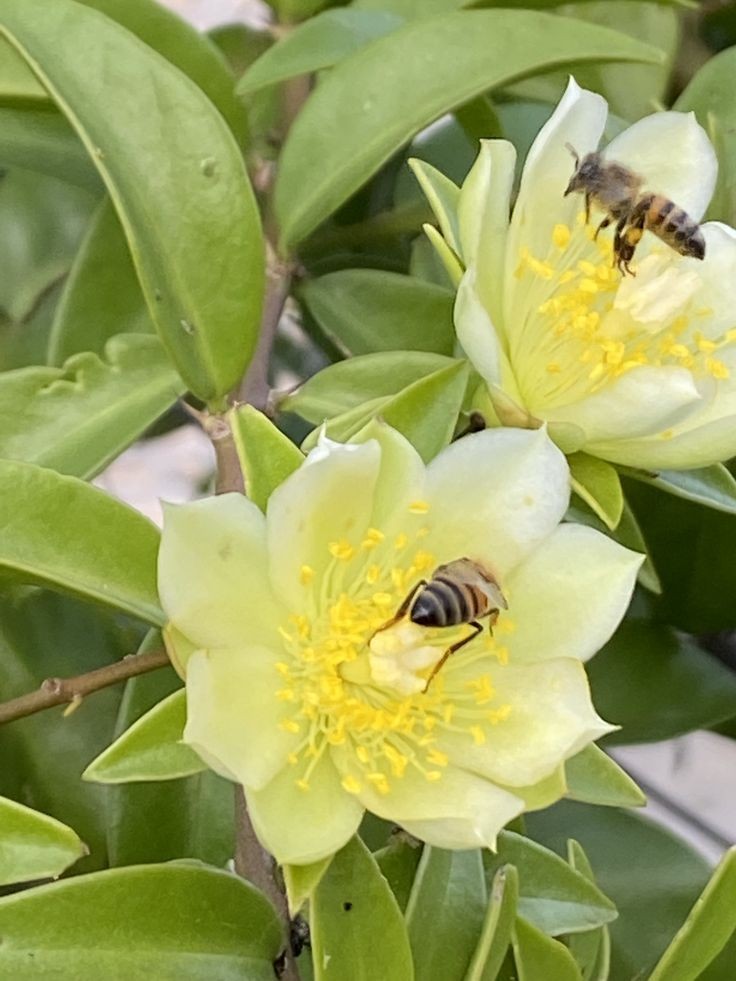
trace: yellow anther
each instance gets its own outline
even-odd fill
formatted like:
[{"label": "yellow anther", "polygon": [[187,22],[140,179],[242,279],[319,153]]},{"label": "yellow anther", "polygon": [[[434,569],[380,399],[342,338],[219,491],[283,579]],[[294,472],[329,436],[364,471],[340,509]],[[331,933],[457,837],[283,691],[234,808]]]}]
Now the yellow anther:
[{"label": "yellow anther", "polygon": [[726,342],[731,342],[736,341],[736,327],[727,331],[725,335]]},{"label": "yellow anther", "polygon": [[436,560],[432,554],[424,550],[418,550],[413,557],[412,563],[416,571],[419,572],[426,570],[434,566]]},{"label": "yellow anther", "polygon": [[585,293],[594,294],[598,292],[600,288],[599,284],[589,277],[584,277],[579,284],[579,289]]},{"label": "yellow anther", "polygon": [[673,438],[675,432],[671,429],[660,432],[660,438],[667,440]]},{"label": "yellow anther", "polygon": [[408,509],[411,514],[426,514],[430,510],[430,506],[428,502],[422,500],[418,500],[411,503]]},{"label": "yellow anther", "polygon": [[486,741],[486,736],[485,732],[482,727],[475,725],[470,727],[470,732],[472,736],[475,745],[483,745]]},{"label": "yellow anther", "polygon": [[296,765],[299,760],[298,754],[292,752],[287,755],[287,760],[290,765]]},{"label": "yellow anther", "polygon": [[362,784],[354,775],[348,775],[342,778],[341,785],[345,791],[351,794],[358,794],[362,789]]},{"label": "yellow anther", "polygon": [[488,721],[493,725],[497,725],[507,720],[512,711],[512,705],[506,704],[494,710],[490,710],[487,714]]},{"label": "yellow anther", "polygon": [[378,592],[373,594],[372,601],[375,605],[383,608],[391,606],[395,603],[392,594],[385,592]]},{"label": "yellow anther", "polygon": [[436,782],[442,779],[442,772],[437,770],[432,770],[425,773],[425,778],[430,782]]},{"label": "yellow anther", "polygon": [[328,548],[331,555],[338,560],[348,560],[352,558],[354,554],[354,549],[350,543],[345,540],[339,540],[341,541],[329,543]]},{"label": "yellow anther", "polygon": [[508,664],[509,658],[509,652],[507,647],[501,646],[497,646],[494,652],[497,659],[502,666]]},{"label": "yellow anther", "polygon": [[697,339],[697,343],[698,349],[702,352],[707,353],[711,353],[716,350],[718,346],[716,343],[701,336]]},{"label": "yellow anther", "polygon": [[280,635],[287,643],[290,643],[294,640],[293,635],[280,625],[278,631]]},{"label": "yellow anther", "polygon": [[383,795],[389,794],[390,788],[389,781],[383,773],[377,772],[371,772],[366,775],[366,779],[372,784],[373,784],[377,791]]},{"label": "yellow anther", "polygon": [[301,728],[298,722],[293,719],[284,719],[279,722],[279,726],[283,731],[294,734],[298,734]]},{"label": "yellow anther", "polygon": [[279,701],[294,701],[296,697],[294,690],[291,687],[286,689],[281,689],[276,692],[276,696]]},{"label": "yellow anther", "polygon": [[558,223],[554,227],[552,235],[553,244],[560,249],[565,249],[570,240],[571,234],[569,227],[565,224]]},{"label": "yellow anther", "polygon": [[730,374],[728,367],[720,360],[713,358],[709,358],[706,363],[708,370],[712,376],[718,380],[723,380],[729,378]]},{"label": "yellow anther", "polygon": [[309,791],[310,787],[309,783],[307,779],[302,778],[295,781],[297,787],[301,790],[305,792]]},{"label": "yellow anther", "polygon": [[299,577],[301,585],[305,586],[310,584],[314,577],[314,569],[308,565],[301,565]]},{"label": "yellow anther", "polygon": [[443,767],[448,765],[449,759],[447,754],[435,748],[431,748],[427,754],[427,760],[434,765]]},{"label": "yellow anther", "polygon": [[275,667],[278,674],[285,678],[290,675],[290,667],[287,663],[283,662],[276,662]]},{"label": "yellow anther", "polygon": [[369,528],[361,544],[364,549],[368,549],[373,548],[384,540],[385,536],[380,530],[373,528]]},{"label": "yellow anther", "polygon": [[559,363],[555,362],[549,362],[546,366],[546,371],[552,374],[557,374],[561,372],[561,367]]},{"label": "yellow anther", "polygon": [[370,761],[371,755],[367,748],[363,745],[358,745],[355,750],[357,758],[362,764],[366,764]]},{"label": "yellow anther", "polygon": [[397,549],[403,549],[407,545],[409,540],[407,534],[402,532],[397,535],[394,542],[394,547]]},{"label": "yellow anther", "polygon": [[591,262],[587,260],[580,260],[577,265],[580,271],[585,275],[591,277],[596,274],[597,270],[597,266]]},{"label": "yellow anther", "polygon": [[381,572],[380,566],[374,564],[368,567],[365,576],[365,580],[368,585],[375,585],[379,578],[380,578]]}]

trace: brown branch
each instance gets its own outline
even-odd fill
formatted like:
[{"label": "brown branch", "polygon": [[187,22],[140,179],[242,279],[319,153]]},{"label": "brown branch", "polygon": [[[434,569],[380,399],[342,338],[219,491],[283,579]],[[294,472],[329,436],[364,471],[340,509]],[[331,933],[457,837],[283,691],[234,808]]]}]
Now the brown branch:
[{"label": "brown branch", "polygon": [[156,650],[143,654],[129,655],[114,663],[84,674],[64,679],[56,677],[46,679],[37,690],[0,704],[0,725],[58,705],[76,705],[87,695],[142,674],[164,667],[170,663],[168,656],[164,650]]}]

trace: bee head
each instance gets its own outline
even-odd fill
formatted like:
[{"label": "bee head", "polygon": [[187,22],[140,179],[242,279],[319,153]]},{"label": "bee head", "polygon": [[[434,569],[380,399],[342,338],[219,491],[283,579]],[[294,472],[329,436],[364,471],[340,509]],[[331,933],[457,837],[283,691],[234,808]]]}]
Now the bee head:
[{"label": "bee head", "polygon": [[602,169],[600,154],[596,152],[587,153],[582,159],[570,144],[566,144],[575,160],[575,170],[564,193],[565,196],[576,191],[587,191],[599,180]]}]

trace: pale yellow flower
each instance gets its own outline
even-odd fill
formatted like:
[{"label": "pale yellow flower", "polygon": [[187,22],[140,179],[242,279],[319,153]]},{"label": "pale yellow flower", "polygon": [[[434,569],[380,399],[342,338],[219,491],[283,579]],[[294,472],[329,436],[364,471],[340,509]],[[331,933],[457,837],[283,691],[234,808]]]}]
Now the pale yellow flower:
[{"label": "pale yellow flower", "polygon": [[[378,423],[360,445],[340,445],[323,439],[301,467],[271,495],[266,515],[237,493],[166,509],[159,563],[160,598],[170,620],[167,635],[172,657],[186,679],[188,715],[185,738],[217,771],[243,784],[254,825],[265,846],[283,863],[308,863],[336,851],[355,833],[365,809],[399,824],[421,838],[446,849],[492,845],[500,828],[524,809],[545,806],[565,793],[563,762],[610,729],[594,712],[582,663],[611,636],[628,603],[641,558],[590,528],[560,523],[568,506],[569,476],[564,457],[542,430],[498,430],[467,437],[446,448],[428,467],[402,435]],[[410,588],[443,561],[470,556],[495,572],[508,603],[491,637],[487,631],[449,658],[425,693],[426,678],[450,642],[465,634],[467,626],[429,630],[406,621],[370,637],[391,617]]]}]

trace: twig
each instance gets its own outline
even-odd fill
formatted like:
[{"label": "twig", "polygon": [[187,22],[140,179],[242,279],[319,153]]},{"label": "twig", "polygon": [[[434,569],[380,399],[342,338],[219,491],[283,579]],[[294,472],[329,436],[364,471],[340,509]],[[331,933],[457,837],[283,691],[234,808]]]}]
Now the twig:
[{"label": "twig", "polygon": [[170,663],[168,656],[164,650],[157,650],[143,654],[127,656],[117,662],[84,674],[64,679],[56,677],[46,679],[37,690],[0,704],[0,725],[52,707],[64,704],[76,705],[87,695],[130,678],[164,667]]}]

